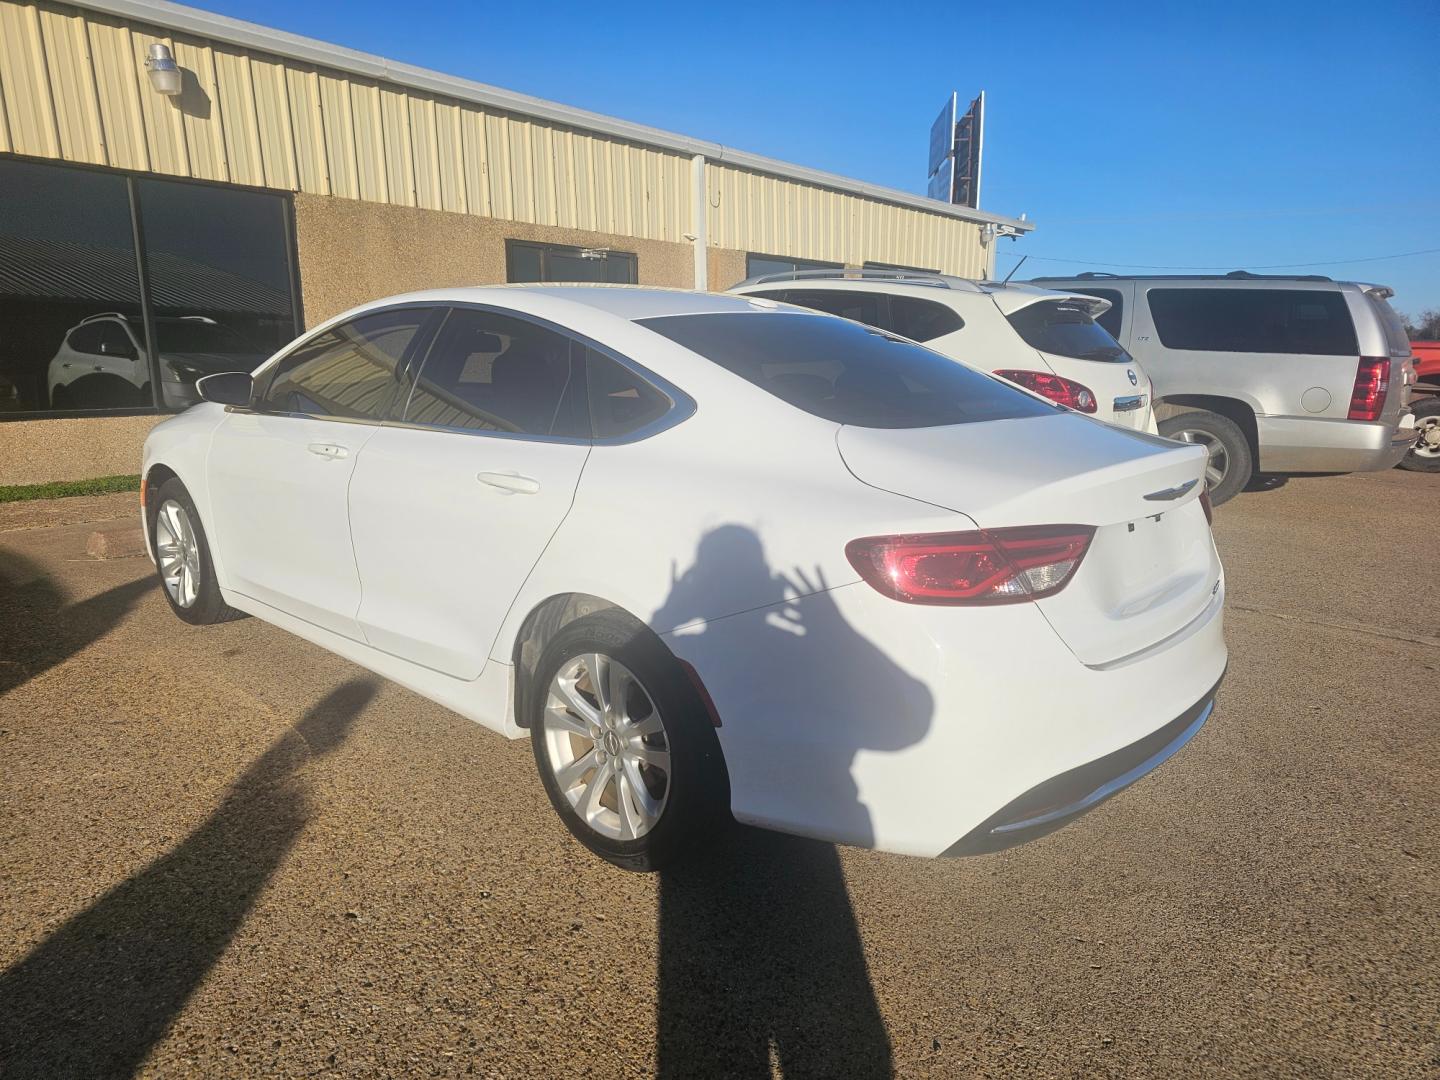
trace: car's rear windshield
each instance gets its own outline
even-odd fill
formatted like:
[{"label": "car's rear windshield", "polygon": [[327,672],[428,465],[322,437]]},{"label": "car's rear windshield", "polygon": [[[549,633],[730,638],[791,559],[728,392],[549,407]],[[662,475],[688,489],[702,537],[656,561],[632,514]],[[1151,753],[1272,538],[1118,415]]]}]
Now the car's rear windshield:
[{"label": "car's rear windshield", "polygon": [[1025,342],[1040,351],[1060,356],[1099,362],[1128,362],[1132,359],[1108,331],[1094,320],[1087,306],[1074,301],[1056,300],[1031,304],[1009,315],[1008,320]]},{"label": "car's rear windshield", "polygon": [[1408,335],[1402,319],[1383,295],[1377,292],[1366,293],[1377,312],[1387,343],[1387,349],[1391,356],[1400,357],[1409,356],[1412,352]]},{"label": "car's rear windshield", "polygon": [[874,428],[917,428],[1054,414],[1057,408],[928,349],[859,323],[828,316],[781,312],[729,312],[660,317],[640,321],[642,325],[691,350],[805,412],[839,423]]}]

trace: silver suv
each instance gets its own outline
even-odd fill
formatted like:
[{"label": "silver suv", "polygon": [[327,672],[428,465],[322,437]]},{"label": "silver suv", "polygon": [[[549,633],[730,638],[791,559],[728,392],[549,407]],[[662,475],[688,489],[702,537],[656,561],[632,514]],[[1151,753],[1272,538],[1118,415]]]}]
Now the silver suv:
[{"label": "silver suv", "polygon": [[1163,436],[1204,444],[1212,455],[1207,481],[1213,503],[1221,503],[1242,489],[1254,474],[1321,474],[1387,469],[1399,462],[1414,439],[1414,420],[1407,401],[1414,374],[1409,343],[1400,320],[1387,301],[1394,293],[1387,287],[1312,276],[1264,276],[1238,271],[1222,276],[1118,276],[1097,273],[1032,279],[1035,285],[1087,293],[1112,302],[1098,321],[1146,367],[1153,381],[1157,424]]}]

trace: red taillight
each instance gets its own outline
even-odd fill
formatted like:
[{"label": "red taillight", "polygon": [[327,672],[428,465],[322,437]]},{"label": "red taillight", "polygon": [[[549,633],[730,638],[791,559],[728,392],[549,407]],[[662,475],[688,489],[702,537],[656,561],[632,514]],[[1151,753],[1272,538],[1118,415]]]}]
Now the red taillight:
[{"label": "red taillight", "polygon": [[1023,370],[1007,370],[994,372],[1000,377],[1016,383],[1066,407],[1085,413],[1095,413],[1097,406],[1096,397],[1090,389],[1076,382],[1051,373]]},{"label": "red taillight", "polygon": [[934,534],[881,536],[852,540],[845,549],[849,561],[869,584],[891,598],[911,603],[954,605],[981,605],[1023,602],[1055,594],[1070,580],[1089,546],[1095,530],[1091,526],[1063,525],[1013,528]]},{"label": "red taillight", "polygon": [[1213,526],[1213,506],[1207,490],[1202,490],[1199,500],[1208,524]]},{"label": "red taillight", "polygon": [[1384,407],[1390,375],[1390,358],[1361,357],[1359,363],[1348,414],[1349,420],[1378,421]]}]

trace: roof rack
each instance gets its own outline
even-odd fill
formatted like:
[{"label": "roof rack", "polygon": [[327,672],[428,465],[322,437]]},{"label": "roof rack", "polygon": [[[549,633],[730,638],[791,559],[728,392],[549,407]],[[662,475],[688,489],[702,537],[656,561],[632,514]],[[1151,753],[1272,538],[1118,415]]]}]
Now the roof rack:
[{"label": "roof rack", "polygon": [[104,319],[116,318],[127,321],[135,316],[126,316],[123,312],[101,312],[90,315],[82,319],[77,325],[84,325],[91,322]]},{"label": "roof rack", "polygon": [[975,282],[965,279],[930,273],[871,268],[845,268],[841,267],[787,271],[758,275],[746,279],[735,287],[783,281],[834,280],[881,281],[956,290],[979,289]]},{"label": "roof rack", "polygon": [[1334,282],[1333,278],[1321,275],[1275,274],[1259,274],[1243,270],[1236,270],[1223,274],[1179,273],[1175,274],[1127,275],[1106,272],[1088,271],[1073,275],[1050,275],[1027,279],[1032,282],[1053,281],[1098,280],[1105,279],[1128,280],[1277,280],[1323,282]]}]

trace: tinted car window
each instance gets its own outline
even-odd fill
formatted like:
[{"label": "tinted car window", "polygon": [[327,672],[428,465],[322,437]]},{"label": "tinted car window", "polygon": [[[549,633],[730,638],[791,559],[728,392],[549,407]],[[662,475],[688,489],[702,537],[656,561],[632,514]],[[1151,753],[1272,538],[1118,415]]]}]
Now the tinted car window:
[{"label": "tinted car window", "polygon": [[789,289],[784,294],[786,302],[876,326],[886,326],[887,319],[884,294],[845,290]]},{"label": "tinted car window", "polygon": [[100,344],[102,339],[104,322],[97,322],[84,325],[71,332],[67,339],[69,347],[74,351],[87,354],[97,355],[101,353]]},{"label": "tinted car window", "polygon": [[1359,354],[1354,326],[1342,295],[1336,291],[1259,289],[1153,288],[1147,290],[1151,312],[1161,342],[1169,349],[1294,354],[1346,355]]},{"label": "tinted car window", "polygon": [[1060,356],[1100,362],[1128,362],[1130,357],[1109,332],[1097,323],[1082,304],[1073,301],[1055,300],[1034,303],[1009,315],[1008,320],[1025,342],[1038,350]]},{"label": "tinted car window", "polygon": [[1073,291],[1080,292],[1110,301],[1112,306],[1105,312],[1094,320],[1117,340],[1119,340],[1123,323],[1123,297],[1119,291],[1107,289],[1078,289]]},{"label": "tinted car window", "polygon": [[630,433],[650,423],[666,413],[672,404],[667,397],[631,370],[594,349],[586,348],[589,407],[594,437],[599,438],[614,437]]},{"label": "tinted car window", "polygon": [[417,378],[404,417],[409,422],[445,427],[536,435],[581,434],[571,391],[571,340],[564,335],[522,319],[482,310],[452,309],[430,349]]},{"label": "tinted car window", "polygon": [[837,422],[875,428],[911,428],[1054,414],[1058,409],[920,346],[858,323],[796,313],[734,313],[685,315],[641,320],[642,325],[697,353],[805,412]]},{"label": "tinted car window", "polygon": [[890,330],[918,342],[928,341],[962,329],[965,322],[954,310],[943,304],[908,296],[890,296]]},{"label": "tinted car window", "polygon": [[138,357],[138,351],[133,340],[122,325],[111,320],[98,324],[101,329],[100,343],[101,351],[107,355],[124,357],[134,359]]},{"label": "tinted car window", "polygon": [[431,314],[431,309],[404,309],[367,315],[335,327],[296,349],[279,362],[261,404],[268,409],[316,416],[382,420],[398,383],[397,370],[407,348],[423,321]]}]

